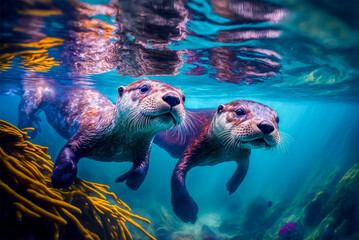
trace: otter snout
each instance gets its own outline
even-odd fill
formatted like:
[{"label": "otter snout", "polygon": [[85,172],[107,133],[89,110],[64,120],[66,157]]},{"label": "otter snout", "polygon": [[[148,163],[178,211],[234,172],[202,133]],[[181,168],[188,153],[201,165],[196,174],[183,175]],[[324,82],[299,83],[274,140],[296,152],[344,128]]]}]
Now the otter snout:
[{"label": "otter snout", "polygon": [[269,122],[265,120],[261,121],[263,122],[260,122],[257,126],[261,131],[262,132],[266,134],[270,133],[274,131],[274,126]]},{"label": "otter snout", "polygon": [[166,94],[162,97],[163,101],[164,101],[172,107],[176,106],[180,104],[180,99],[173,93],[168,93]]}]

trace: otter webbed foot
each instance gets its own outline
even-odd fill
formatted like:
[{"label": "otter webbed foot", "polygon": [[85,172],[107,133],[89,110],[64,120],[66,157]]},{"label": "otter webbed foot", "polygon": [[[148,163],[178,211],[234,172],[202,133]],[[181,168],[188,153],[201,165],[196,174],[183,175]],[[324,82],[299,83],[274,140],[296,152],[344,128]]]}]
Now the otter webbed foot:
[{"label": "otter webbed foot", "polygon": [[115,180],[116,183],[125,181],[126,179],[126,184],[130,189],[135,190],[136,190],[140,187],[144,180],[147,174],[149,166],[148,160],[147,156],[143,161],[135,161],[133,164],[132,168],[127,172],[119,177]]},{"label": "otter webbed foot", "polygon": [[190,222],[193,224],[196,222],[197,218],[198,211],[198,207],[194,200],[193,199],[187,192],[187,194],[183,194],[174,193],[172,196],[171,201],[173,209],[176,215],[184,222]]},{"label": "otter webbed foot", "polygon": [[184,166],[180,160],[173,173],[171,181],[171,201],[173,209],[176,215],[184,222],[189,222],[194,223],[197,219],[198,209],[197,205],[191,196],[190,196],[185,184],[186,172],[189,170],[181,167]]},{"label": "otter webbed foot", "polygon": [[71,186],[77,175],[77,163],[79,159],[75,153],[69,148],[68,147],[64,147],[61,151],[57,159],[54,167],[52,176],[51,178],[52,186],[56,188],[65,188]]},{"label": "otter webbed foot", "polygon": [[39,123],[41,120],[38,116],[34,115],[29,116],[22,112],[19,112],[19,116],[18,123],[20,129],[32,127],[30,128],[34,128],[34,130],[28,132],[28,136],[32,137],[30,138],[35,138],[39,132],[40,134],[41,132],[41,127]]}]

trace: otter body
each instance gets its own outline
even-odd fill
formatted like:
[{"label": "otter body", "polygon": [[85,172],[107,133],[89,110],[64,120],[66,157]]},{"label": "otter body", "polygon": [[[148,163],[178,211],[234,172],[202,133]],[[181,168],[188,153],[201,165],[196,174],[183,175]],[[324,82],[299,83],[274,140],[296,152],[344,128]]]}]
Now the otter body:
[{"label": "otter body", "polygon": [[174,211],[179,218],[186,222],[195,222],[197,218],[198,206],[189,194],[187,190],[185,181],[188,171],[194,167],[201,166],[212,166],[223,162],[234,161],[237,163],[237,169],[227,184],[227,189],[231,195],[238,187],[246,176],[249,165],[249,160],[251,149],[260,148],[264,147],[269,148],[276,146],[279,142],[278,124],[279,119],[275,111],[269,107],[259,103],[245,100],[238,100],[224,105],[220,105],[217,109],[211,113],[207,110],[194,113],[198,120],[195,132],[187,136],[189,138],[184,144],[176,146],[175,142],[170,134],[163,132],[156,136],[155,141],[159,146],[166,149],[173,156],[177,155],[179,149],[184,149],[176,166],[173,172],[171,182],[171,200]]},{"label": "otter body", "polygon": [[42,84],[36,88],[25,90],[19,109],[19,127],[31,127],[37,119],[36,114],[40,109],[44,111],[48,121],[60,135],[69,140],[57,157],[52,178],[53,187],[66,187],[71,185],[77,173],[77,164],[80,159],[85,157],[101,161],[114,161],[118,162],[127,161],[133,162],[133,166],[130,171],[116,179],[116,183],[127,180],[126,184],[132,189],[138,189],[147,174],[150,149],[153,138],[158,132],[179,125],[186,117],[186,112],[184,108],[183,93],[178,89],[168,84],[152,80],[139,80],[125,87],[121,86],[118,90],[119,94],[115,105],[101,93],[93,89],[56,88],[46,83]]}]

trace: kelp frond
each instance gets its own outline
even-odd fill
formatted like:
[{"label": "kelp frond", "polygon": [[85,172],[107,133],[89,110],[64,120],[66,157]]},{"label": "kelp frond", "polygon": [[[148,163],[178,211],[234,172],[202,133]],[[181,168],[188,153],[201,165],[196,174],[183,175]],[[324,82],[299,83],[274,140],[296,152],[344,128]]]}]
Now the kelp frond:
[{"label": "kelp frond", "polygon": [[[21,236],[21,231],[26,231],[26,235],[40,236],[48,238],[52,236],[53,239],[78,238],[98,240],[103,239],[133,239],[125,224],[127,221],[143,232],[149,239],[155,239],[141,227],[134,219],[150,224],[148,220],[131,213],[131,209],[113,193],[108,191],[109,187],[102,184],[88,182],[77,178],[75,182],[69,189],[55,189],[51,187],[51,177],[53,165],[47,152],[47,148],[28,142],[27,132],[30,128],[21,130],[7,122],[0,120],[0,167],[1,172],[0,179],[1,205],[2,219],[5,215],[16,216],[7,221],[6,228],[1,229],[2,232],[6,231],[7,235],[14,235]],[[110,205],[109,200],[115,203]]]}]

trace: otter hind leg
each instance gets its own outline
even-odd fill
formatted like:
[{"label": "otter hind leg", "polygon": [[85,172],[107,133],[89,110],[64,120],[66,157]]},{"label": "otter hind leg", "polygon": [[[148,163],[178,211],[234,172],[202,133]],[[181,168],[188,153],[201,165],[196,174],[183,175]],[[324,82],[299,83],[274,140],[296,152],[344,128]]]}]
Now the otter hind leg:
[{"label": "otter hind leg", "polygon": [[56,160],[51,179],[53,187],[58,188],[63,188],[71,186],[71,185],[75,179],[77,174],[77,164],[80,158],[77,153],[72,150],[67,144],[60,152]]},{"label": "otter hind leg", "polygon": [[142,158],[143,159],[135,160],[133,163],[133,165],[131,169],[127,172],[119,177],[115,180],[116,183],[125,181],[126,179],[126,184],[129,188],[133,190],[137,190],[140,187],[144,180],[147,174],[149,166],[148,155],[147,155]]},{"label": "otter hind leg", "polygon": [[197,219],[198,207],[194,200],[189,194],[185,184],[186,173],[190,169],[186,169],[185,164],[181,164],[180,160],[173,173],[171,181],[171,201],[173,209],[176,215],[184,222],[189,222],[194,223]]},{"label": "otter hind leg", "polygon": [[226,186],[227,186],[227,190],[229,191],[229,194],[231,194],[235,192],[244,179],[247,173],[249,165],[249,159],[242,159],[242,160],[237,162],[237,168],[235,172],[231,178],[228,182]]}]

